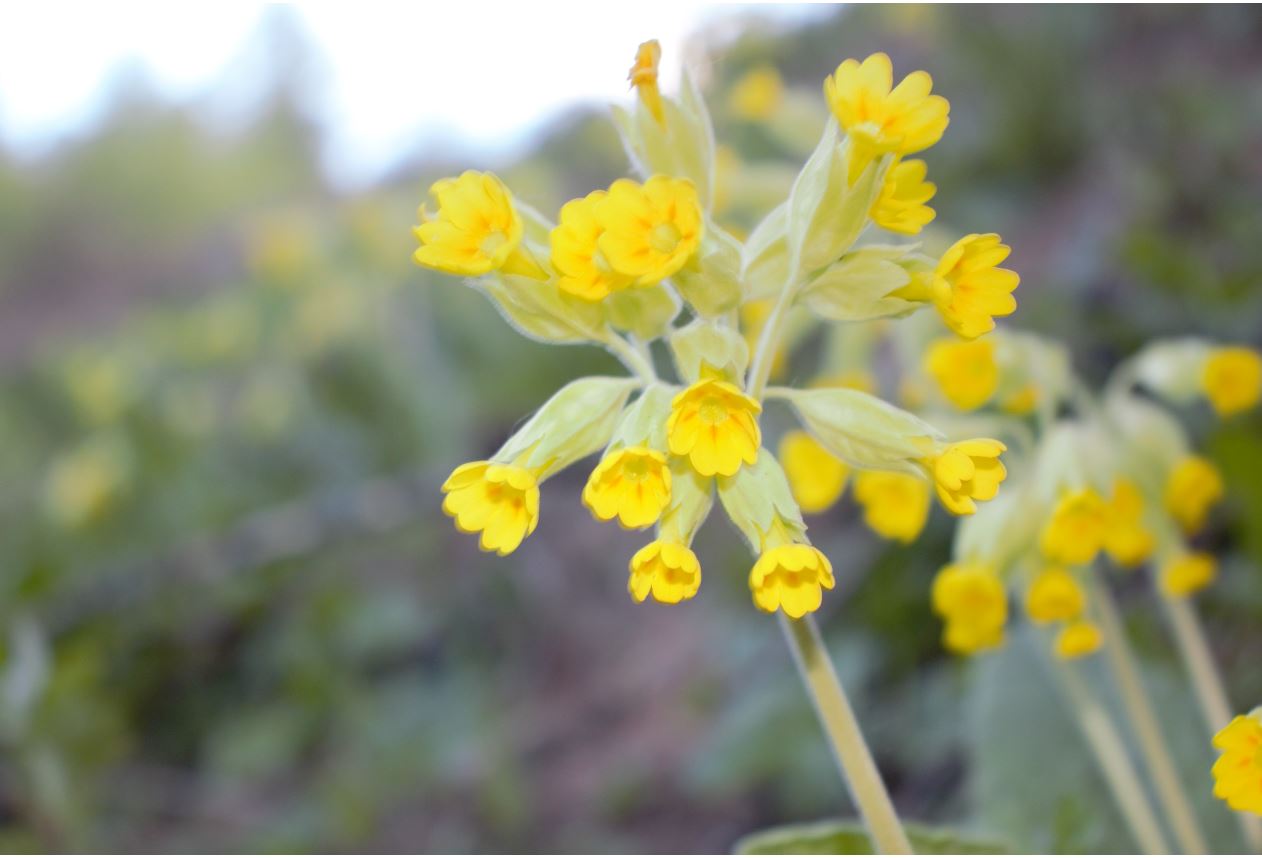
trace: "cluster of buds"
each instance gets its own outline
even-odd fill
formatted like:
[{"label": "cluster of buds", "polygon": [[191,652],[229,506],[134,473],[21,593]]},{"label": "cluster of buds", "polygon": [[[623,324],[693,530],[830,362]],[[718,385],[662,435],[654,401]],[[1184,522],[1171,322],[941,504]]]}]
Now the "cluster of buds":
[{"label": "cluster of buds", "polygon": [[[918,234],[934,217],[924,161],[906,158],[935,144],[947,128],[949,106],[925,72],[913,72],[895,85],[890,59],[883,54],[843,62],[823,86],[831,117],[788,193],[743,240],[716,220],[716,143],[706,104],[686,73],[677,98],[664,95],[658,84],[658,45],[642,44],[629,77],[639,96],[631,108],[614,107],[614,120],[639,181],[625,178],[562,206],[556,224],[515,198],[497,176],[472,171],[432,186],[436,209],[419,211],[417,264],[470,278],[519,332],[543,342],[601,344],[621,360],[632,375],[581,379],[560,390],[488,460],[461,465],[444,484],[444,508],[462,532],[479,534],[482,549],[507,555],[537,527],[542,481],[591,454],[601,453],[582,494],[594,517],[634,529],[655,527],[656,537],[631,557],[628,588],[633,599],[677,603],[698,593],[702,568],[690,545],[716,498],[757,556],[747,579],[757,608],[799,618],[817,609],[835,582],[830,562],[807,538],[802,509],[816,513],[837,499],[850,471],[873,528],[906,541],[918,534],[934,494],[951,514],[967,516],[995,497],[1005,476],[1001,442],[943,430],[847,378],[800,388],[767,386],[787,332],[806,321],[827,323],[832,336],[866,343],[871,326],[929,311],[962,341],[975,342],[1015,309],[1016,274],[999,266],[1010,252],[996,234],[968,234],[935,258],[893,238]],[[765,445],[759,418],[772,399],[789,404],[802,425],[779,444],[784,466]],[[660,342],[671,357],[676,381],[658,375]],[[765,103],[763,85],[742,101]]]}]

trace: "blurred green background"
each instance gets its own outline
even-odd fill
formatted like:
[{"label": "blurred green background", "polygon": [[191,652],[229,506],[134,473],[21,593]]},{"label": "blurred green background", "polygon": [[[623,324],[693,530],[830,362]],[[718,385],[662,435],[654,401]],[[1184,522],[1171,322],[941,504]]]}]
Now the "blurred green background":
[{"label": "blurred green background", "polygon": [[[545,128],[527,156],[513,163],[467,163],[456,150],[426,152],[373,188],[349,194],[330,186],[319,165],[315,127],[296,94],[311,50],[287,16],[266,23],[292,62],[278,63],[253,123],[219,134],[133,79],[122,80],[100,125],[34,161],[0,155],[0,851],[727,851],[740,836],[768,825],[853,814],[774,621],[752,608],[744,580],[750,560],[736,533],[717,517],[698,539],[706,586],[684,606],[634,605],[625,593],[626,561],[644,537],[594,522],[581,506],[582,466],[544,486],[541,527],[511,559],[483,555],[441,515],[438,487],[454,465],[486,455],[563,381],[618,367],[598,349],[546,347],[517,337],[475,291],[409,263],[415,209],[433,178],[466,168],[496,168],[518,195],[546,212],[625,173],[624,155],[605,113],[578,109]],[[757,12],[696,36],[692,49],[722,140],[750,164],[802,156],[724,107],[727,90],[747,69],[770,62],[825,115],[819,84],[841,59],[885,49],[901,72],[924,67],[953,105],[949,133],[927,156],[944,230],[1002,232],[1022,279],[1015,325],[1066,338],[1082,374],[1097,384],[1115,362],[1152,337],[1187,334],[1262,344],[1262,12],[1250,7],[899,7],[857,7],[785,33],[760,25]],[[944,655],[927,598],[932,573],[948,557],[952,523],[939,513],[914,547],[889,546],[864,530],[850,502],[809,523],[840,574],[819,618],[903,816],[983,833],[1019,851],[1131,851],[1134,847],[1019,623],[1006,649],[968,663]],[[1223,424],[1189,413],[1193,431],[1227,475],[1231,500],[1205,539],[1224,562],[1222,581],[1198,601],[1239,711],[1262,702],[1262,425],[1257,413]],[[1240,849],[1227,813],[1210,798],[1207,742],[1153,597],[1139,581],[1121,581],[1121,596],[1155,696],[1217,850]]]}]

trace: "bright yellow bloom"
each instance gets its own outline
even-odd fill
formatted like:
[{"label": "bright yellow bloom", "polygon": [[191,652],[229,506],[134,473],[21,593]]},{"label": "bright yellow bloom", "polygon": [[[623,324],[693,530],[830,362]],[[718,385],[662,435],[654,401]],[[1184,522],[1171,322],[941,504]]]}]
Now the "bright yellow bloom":
[{"label": "bright yellow bloom", "polygon": [[597,519],[608,521],[617,518],[623,527],[632,529],[645,527],[657,521],[670,499],[671,477],[664,453],[643,446],[630,446],[608,453],[594,469],[583,491],[582,500]]},{"label": "bright yellow bloom", "polygon": [[834,115],[851,142],[850,179],[852,183],[873,158],[886,153],[906,155],[926,149],[940,140],[948,123],[949,103],[944,97],[931,95],[932,79],[925,71],[914,71],[894,87],[891,61],[885,53],[875,53],[861,63],[853,59],[846,59],[824,83],[825,97]]},{"label": "bright yellow bloom", "polygon": [[1008,602],[1004,584],[991,567],[980,563],[955,563],[942,568],[934,579],[932,590],[932,604],[934,612],[945,619],[944,644],[951,651],[967,654],[998,646],[1003,641],[1003,630],[1007,620]]},{"label": "bright yellow bloom", "polygon": [[976,512],[976,502],[994,499],[1007,471],[998,456],[1007,449],[1000,441],[989,439],[972,439],[951,444],[942,454],[923,461],[934,481],[938,498],[946,509],[956,515],[969,515]]},{"label": "bright yellow bloom", "polygon": [[819,550],[810,545],[796,544],[784,544],[764,551],[756,562],[749,575],[749,583],[755,605],[770,614],[780,608],[791,618],[797,619],[818,609],[822,601],[822,589],[831,590],[835,584],[830,562]]},{"label": "bright yellow bloom", "polygon": [[728,98],[729,108],[737,117],[750,121],[764,121],[770,118],[781,104],[783,93],[783,82],[779,73],[774,67],[767,65],[760,65],[745,73],[733,86]]},{"label": "bright yellow bloom", "polygon": [[967,411],[981,407],[992,397],[999,384],[999,369],[995,357],[995,345],[991,339],[971,341],[948,338],[938,339],[929,347],[924,360],[925,371],[934,378],[947,399],[957,408]]},{"label": "bright yellow bloom", "polygon": [[1113,496],[1109,503],[1107,526],[1103,542],[1103,548],[1115,562],[1124,567],[1132,567],[1143,563],[1152,553],[1154,546],[1154,537],[1143,525],[1142,520],[1144,505],[1143,497],[1137,486],[1129,480],[1119,478],[1114,483]]},{"label": "bright yellow bloom", "polygon": [[457,529],[463,533],[481,533],[479,547],[484,551],[493,551],[502,556],[511,553],[537,527],[539,511],[539,489],[535,475],[525,468],[513,465],[479,461],[462,465],[454,470],[442,487],[445,497],[442,511],[454,518]]},{"label": "bright yellow bloom", "polygon": [[1160,576],[1160,587],[1164,594],[1173,598],[1182,598],[1193,595],[1211,584],[1217,576],[1217,566],[1215,558],[1210,554],[1199,552],[1180,555],[1162,568]]},{"label": "bright yellow bloom", "polygon": [[1180,460],[1171,471],[1167,479],[1164,498],[1167,510],[1187,534],[1197,531],[1203,527],[1210,509],[1222,499],[1225,490],[1222,476],[1213,463],[1203,457],[1191,455]]},{"label": "bright yellow bloom", "polygon": [[1237,716],[1212,738],[1214,746],[1223,752],[1211,769],[1215,781],[1214,795],[1227,803],[1232,810],[1252,813],[1262,817],[1262,712],[1255,710],[1251,714]]},{"label": "bright yellow bloom", "polygon": [[1106,503],[1097,492],[1090,488],[1086,488],[1067,493],[1061,498],[1041,534],[1040,543],[1042,551],[1047,558],[1055,562],[1076,566],[1090,563],[1103,546],[1108,525],[1109,511]]},{"label": "bright yellow bloom", "polygon": [[906,235],[916,235],[936,217],[936,211],[927,205],[936,193],[936,184],[926,181],[927,167],[923,160],[914,159],[895,163],[887,173],[880,195],[873,205],[870,215],[874,223],[889,231]]},{"label": "bright yellow bloom", "polygon": [[639,96],[652,115],[659,124],[665,125],[665,118],[662,100],[658,84],[658,72],[661,53],[660,45],[655,39],[643,43],[638,47],[634,63],[628,74],[628,79],[631,85],[636,88]]},{"label": "bright yellow bloom", "polygon": [[1262,393],[1262,357],[1255,350],[1242,347],[1225,347],[1215,349],[1206,361],[1202,377],[1203,389],[1213,408],[1221,416],[1228,416],[1247,410],[1257,404]]},{"label": "bright yellow bloom", "polygon": [[667,426],[669,448],[672,454],[689,459],[694,470],[703,476],[730,476],[736,474],[742,464],[755,464],[761,443],[761,434],[757,419],[762,406],[730,383],[707,377],[674,396]]},{"label": "bright yellow bloom", "polygon": [[692,597],[698,592],[701,580],[701,568],[697,557],[688,547],[677,543],[655,540],[633,554],[630,564],[630,576],[628,582],[628,591],[637,603],[644,601],[650,593],[656,601],[668,604],[675,604]]},{"label": "bright yellow bloom", "polygon": [[1093,622],[1081,620],[1070,624],[1061,629],[1054,642],[1054,655],[1063,660],[1072,660],[1084,657],[1098,651],[1102,644],[1102,632]]},{"label": "bright yellow bloom", "polygon": [[636,285],[645,286],[655,284],[679,271],[698,248],[703,235],[704,226],[701,209],[695,189],[690,181],[657,175],[641,185],[627,178],[615,181],[606,195],[595,203],[596,220],[603,231],[596,242],[612,270],[635,279]]},{"label": "bright yellow bloom", "polygon": [[1012,293],[1020,283],[1018,273],[997,266],[1009,256],[1010,248],[1002,243],[999,234],[968,234],[955,243],[939,261],[927,284],[931,298],[948,327],[964,339],[974,339],[994,329],[993,317],[1010,315],[1017,308]]},{"label": "bright yellow bloom", "polygon": [[834,505],[843,493],[849,472],[849,467],[806,432],[797,430],[786,433],[782,440],[779,449],[779,459],[784,469],[795,499],[804,513],[813,514],[822,512]]},{"label": "bright yellow bloom", "polygon": [[598,239],[603,231],[595,216],[596,203],[607,195],[605,191],[595,191],[581,199],[571,200],[561,208],[559,225],[551,231],[551,262],[560,274],[557,284],[560,289],[585,300],[598,301],[613,292],[631,285],[633,278],[614,271],[598,247]]},{"label": "bright yellow bloom", "polygon": [[421,223],[412,230],[421,245],[413,254],[416,264],[457,275],[476,276],[499,270],[541,278],[545,273],[522,246],[523,223],[513,204],[511,193],[494,174],[467,171],[457,178],[446,178],[434,183],[429,190],[440,206],[436,216],[431,216],[422,205],[419,214]]},{"label": "bright yellow bloom", "polygon": [[1057,567],[1051,567],[1040,572],[1031,585],[1026,595],[1025,608],[1030,619],[1041,624],[1056,621],[1070,621],[1080,616],[1086,605],[1085,592],[1075,577],[1067,570]]},{"label": "bright yellow bloom", "polygon": [[943,632],[943,644],[949,651],[964,655],[969,655],[1000,646],[1004,640],[1004,630],[1002,626],[979,626],[957,621],[948,620]]},{"label": "bright yellow bloom", "polygon": [[928,481],[913,475],[897,472],[863,471],[855,475],[854,498],[863,507],[865,523],[880,536],[906,543],[914,541],[922,531],[928,517],[931,495]]}]

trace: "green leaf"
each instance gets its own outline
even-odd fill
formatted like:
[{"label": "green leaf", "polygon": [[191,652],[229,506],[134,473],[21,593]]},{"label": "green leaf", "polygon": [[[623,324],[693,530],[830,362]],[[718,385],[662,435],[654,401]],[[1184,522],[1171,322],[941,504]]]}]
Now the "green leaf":
[{"label": "green leaf", "polygon": [[[746,836],[735,844],[734,852],[738,854],[876,854],[864,825],[857,822],[840,820],[827,820],[814,823],[782,826]],[[986,837],[959,833],[948,829],[907,824],[905,830],[916,854],[1000,854],[1008,851],[1004,845]]]}]

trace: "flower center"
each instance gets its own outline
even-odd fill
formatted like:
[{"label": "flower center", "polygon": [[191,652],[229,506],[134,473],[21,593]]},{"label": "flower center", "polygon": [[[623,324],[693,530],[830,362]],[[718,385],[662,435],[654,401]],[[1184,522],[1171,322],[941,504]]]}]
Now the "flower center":
[{"label": "flower center", "polygon": [[623,466],[624,478],[633,481],[638,481],[642,480],[647,476],[648,470],[648,463],[644,458],[636,457],[627,460]]},{"label": "flower center", "polygon": [[488,232],[479,245],[479,251],[483,256],[492,257],[508,240],[507,236],[501,231]]},{"label": "flower center", "polygon": [[713,425],[719,424],[723,422],[727,419],[728,415],[727,411],[722,402],[718,397],[712,396],[707,396],[701,401],[698,411],[701,420],[706,423]]},{"label": "flower center", "polygon": [[653,250],[663,254],[669,254],[674,252],[680,242],[681,236],[680,230],[672,223],[662,223],[653,228],[649,238],[649,243]]}]

